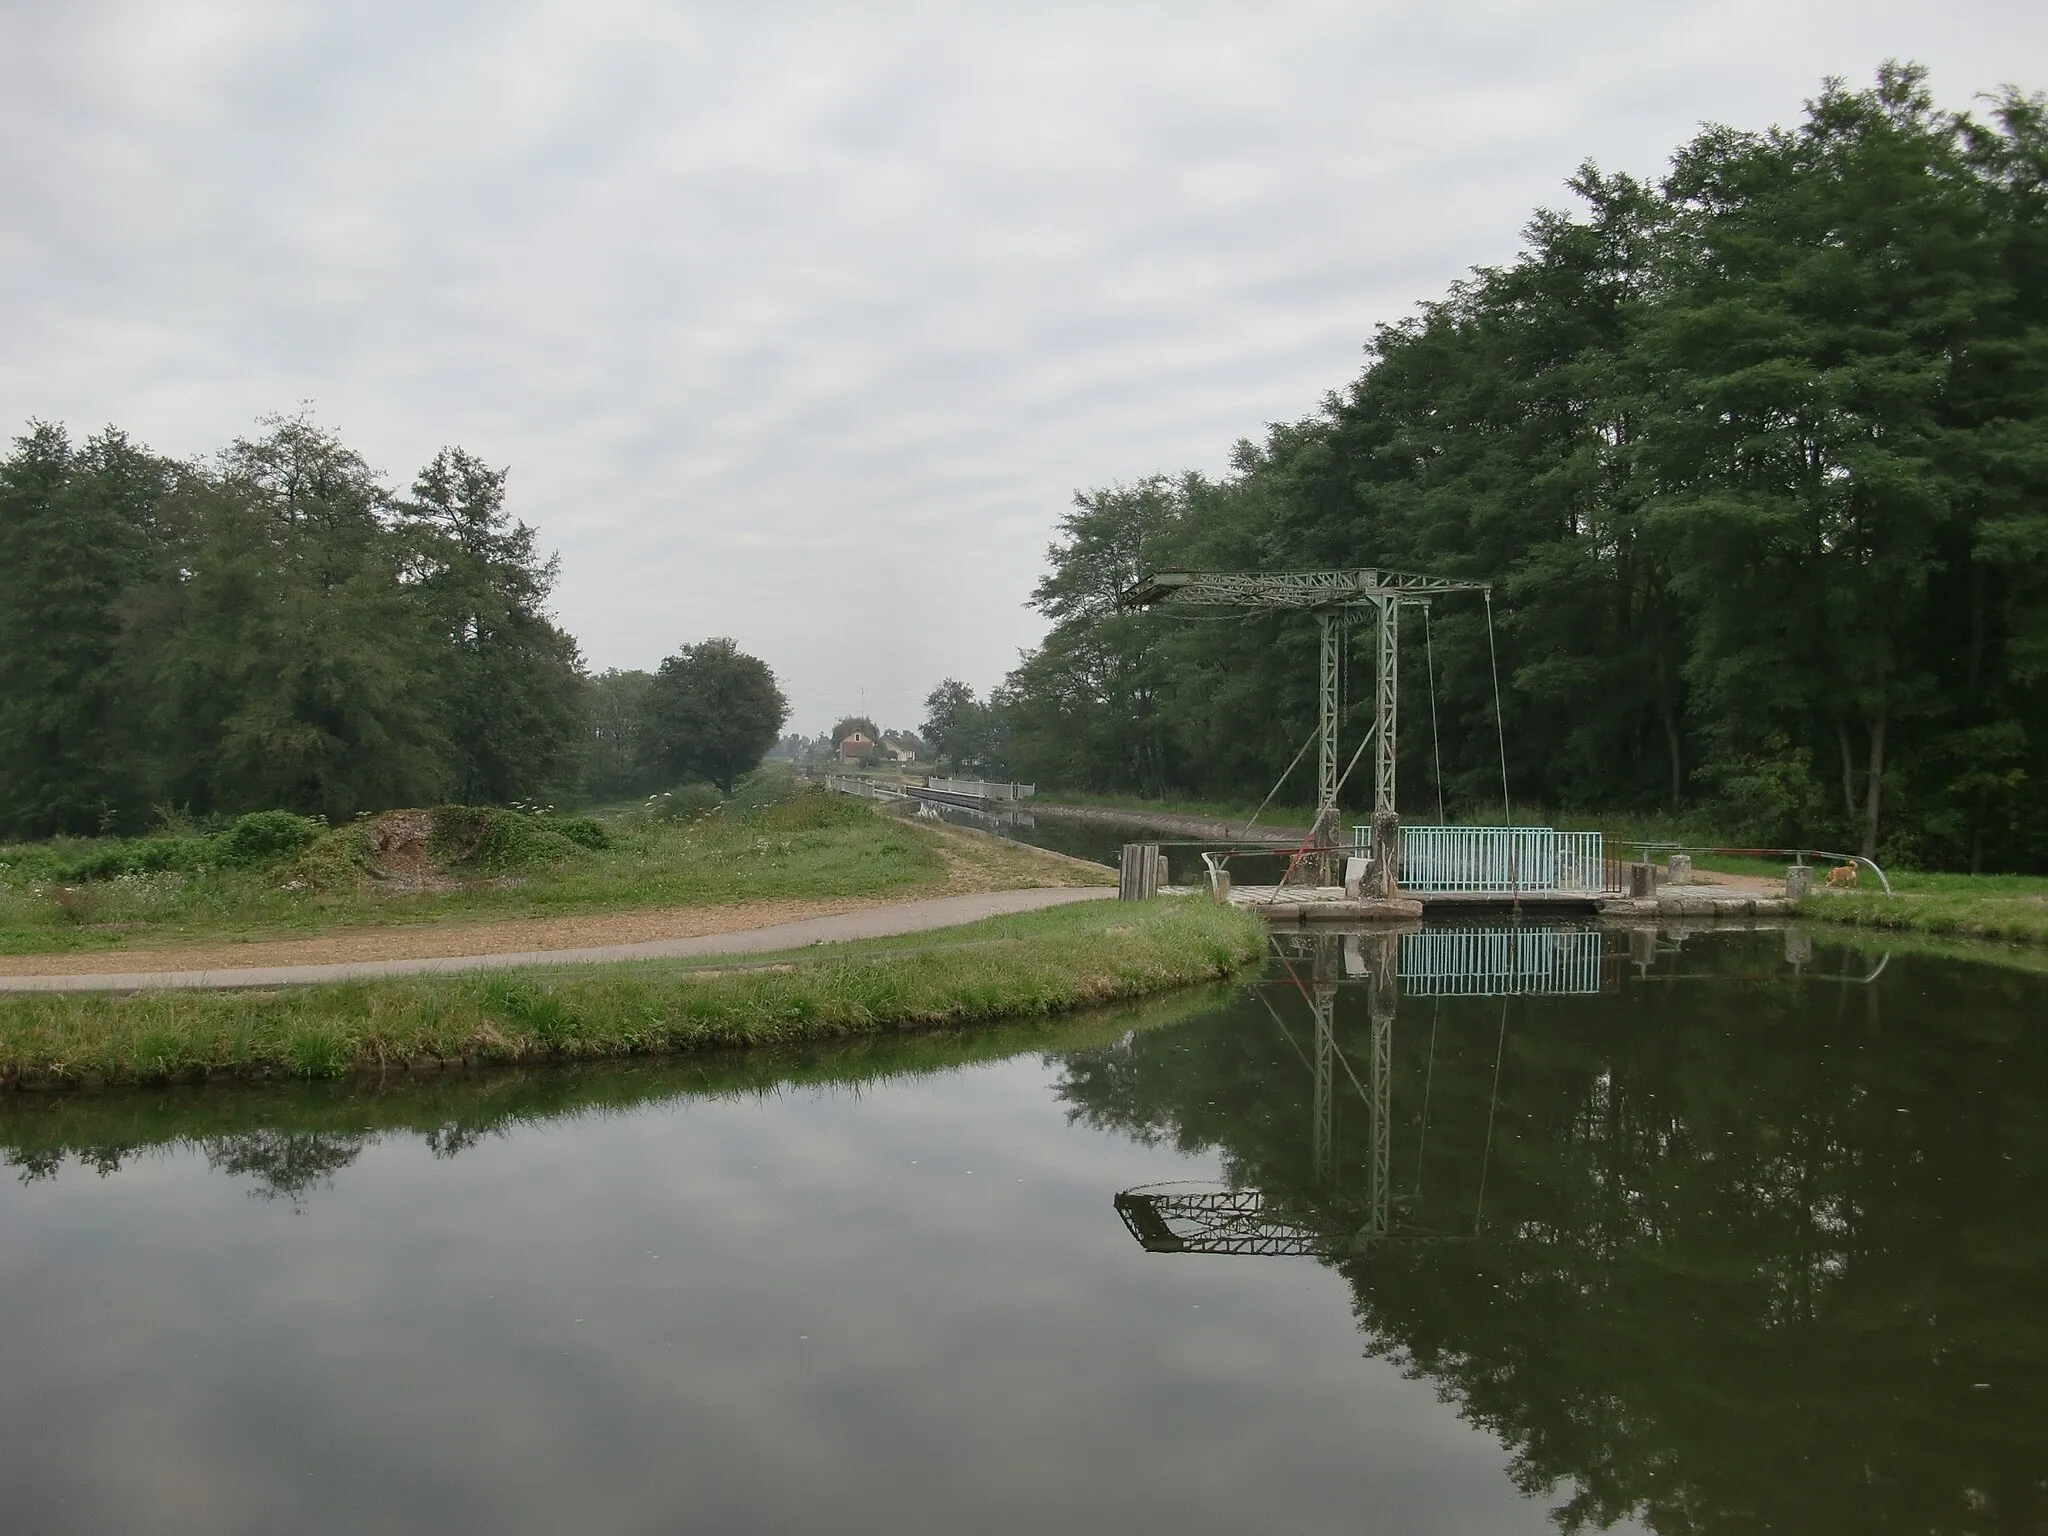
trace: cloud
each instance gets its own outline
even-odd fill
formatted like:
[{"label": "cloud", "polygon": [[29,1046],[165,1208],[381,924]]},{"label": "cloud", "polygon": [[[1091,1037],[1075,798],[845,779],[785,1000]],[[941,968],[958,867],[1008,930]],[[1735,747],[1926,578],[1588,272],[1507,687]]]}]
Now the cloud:
[{"label": "cloud", "polygon": [[1043,628],[1022,605],[1071,491],[1160,469],[1221,468],[1234,438],[1303,414],[1357,371],[1365,338],[1473,265],[1510,256],[1519,227],[1582,158],[1651,173],[1700,120],[1787,121],[1825,73],[1865,78],[1886,55],[1924,59],[1950,101],[2010,79],[2048,84],[2048,19],[2022,4],[1764,6],[1118,6],[313,5],[80,3],[0,9],[0,165],[11,193],[0,228],[0,417],[119,423],[166,452],[200,453],[301,400],[399,480],[451,440],[511,467],[514,505],[565,558],[559,610],[597,665],[650,665],[679,643],[726,632],[776,666],[808,730],[855,706],[905,724],[942,674],[991,685]]}]

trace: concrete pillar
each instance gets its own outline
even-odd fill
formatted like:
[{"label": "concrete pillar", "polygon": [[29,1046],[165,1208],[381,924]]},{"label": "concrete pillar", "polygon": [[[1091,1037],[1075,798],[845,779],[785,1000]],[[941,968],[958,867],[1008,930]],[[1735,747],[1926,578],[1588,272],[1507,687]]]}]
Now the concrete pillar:
[{"label": "concrete pillar", "polygon": [[1311,858],[1312,884],[1329,885],[1336,882],[1339,838],[1342,831],[1342,817],[1339,808],[1332,804],[1324,806],[1312,823],[1311,842],[1316,851]]},{"label": "concrete pillar", "polygon": [[1397,896],[1400,850],[1399,817],[1391,810],[1376,810],[1371,817],[1369,850],[1370,868],[1362,892],[1370,899],[1388,900]]},{"label": "concrete pillar", "polygon": [[1813,872],[1810,866],[1796,865],[1787,868],[1785,880],[1785,895],[1788,900],[1804,900],[1811,896],[1813,888]]},{"label": "concrete pillar", "polygon": [[1685,885],[1690,883],[1693,870],[1692,855],[1675,852],[1668,859],[1668,882],[1673,885]]}]

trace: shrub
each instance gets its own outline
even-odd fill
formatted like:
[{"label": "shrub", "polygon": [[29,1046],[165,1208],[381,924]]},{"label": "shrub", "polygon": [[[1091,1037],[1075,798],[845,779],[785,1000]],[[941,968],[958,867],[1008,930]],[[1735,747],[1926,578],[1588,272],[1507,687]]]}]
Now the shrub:
[{"label": "shrub", "polygon": [[205,869],[215,862],[212,838],[160,836],[127,841],[96,850],[75,859],[56,863],[50,872],[55,878],[68,883],[111,879],[126,875],[157,873],[171,870],[192,871]]},{"label": "shrub", "polygon": [[294,858],[309,848],[325,829],[321,822],[286,811],[273,810],[246,814],[212,840],[215,860],[222,865],[241,867],[262,866]]},{"label": "shrub", "polygon": [[649,797],[643,808],[644,814],[659,822],[689,822],[721,807],[724,802],[717,789],[708,783],[692,783]]},{"label": "shrub", "polygon": [[543,816],[534,818],[540,826],[563,837],[589,851],[603,851],[613,847],[613,842],[609,830],[600,822],[592,818]]},{"label": "shrub", "polygon": [[538,819],[515,811],[487,807],[445,806],[433,810],[429,849],[448,867],[465,867],[490,873],[506,873],[538,868],[584,852],[585,845]]},{"label": "shrub", "polygon": [[804,785],[788,796],[751,812],[747,817],[748,823],[779,832],[797,832],[853,824],[871,814],[868,804],[817,785]]},{"label": "shrub", "polygon": [[290,890],[328,891],[348,888],[375,871],[368,837],[360,827],[344,827],[323,832],[297,857],[278,871],[283,888]]}]

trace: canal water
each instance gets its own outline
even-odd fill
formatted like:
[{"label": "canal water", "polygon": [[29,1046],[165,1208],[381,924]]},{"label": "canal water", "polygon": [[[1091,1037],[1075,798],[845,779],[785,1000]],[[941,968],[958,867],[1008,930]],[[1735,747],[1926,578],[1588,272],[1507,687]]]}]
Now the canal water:
[{"label": "canal water", "polygon": [[[1202,848],[1245,847],[1246,843],[1202,842],[1140,823],[1059,817],[1030,811],[985,813],[964,808],[932,806],[942,819],[1115,868],[1119,866],[1122,846],[1133,842],[1160,844],[1168,860],[1168,883],[1200,886],[1206,882]],[[1239,884],[1276,881],[1287,868],[1289,848],[1283,847],[1267,854],[1254,848],[1234,855],[1229,866]]]},{"label": "canal water", "polygon": [[275,1086],[5,1096],[0,1115],[0,1527],[12,1532],[1081,1532],[2023,1532],[2048,1518],[2048,981],[2014,970],[1769,932],[1716,935],[1528,928],[1278,942],[1263,980],[1066,1023],[777,1055]]}]

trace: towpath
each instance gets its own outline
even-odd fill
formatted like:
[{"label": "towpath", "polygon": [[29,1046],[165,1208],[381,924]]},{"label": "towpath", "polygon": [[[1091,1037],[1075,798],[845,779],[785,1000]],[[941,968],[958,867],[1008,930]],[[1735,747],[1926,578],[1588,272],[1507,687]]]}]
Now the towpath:
[{"label": "towpath", "polygon": [[[236,963],[261,959],[262,945],[240,946],[212,967],[125,971],[68,969],[31,974],[0,974],[0,992],[64,992],[275,987],[494,969],[593,964],[784,951],[817,944],[910,934],[1078,901],[1115,897],[1114,887],[1074,886],[969,893],[911,902],[865,906],[801,919],[688,936],[586,946],[297,964]],[[111,961],[116,956],[62,956],[68,968],[88,960]],[[14,957],[14,964],[59,957]]]}]

